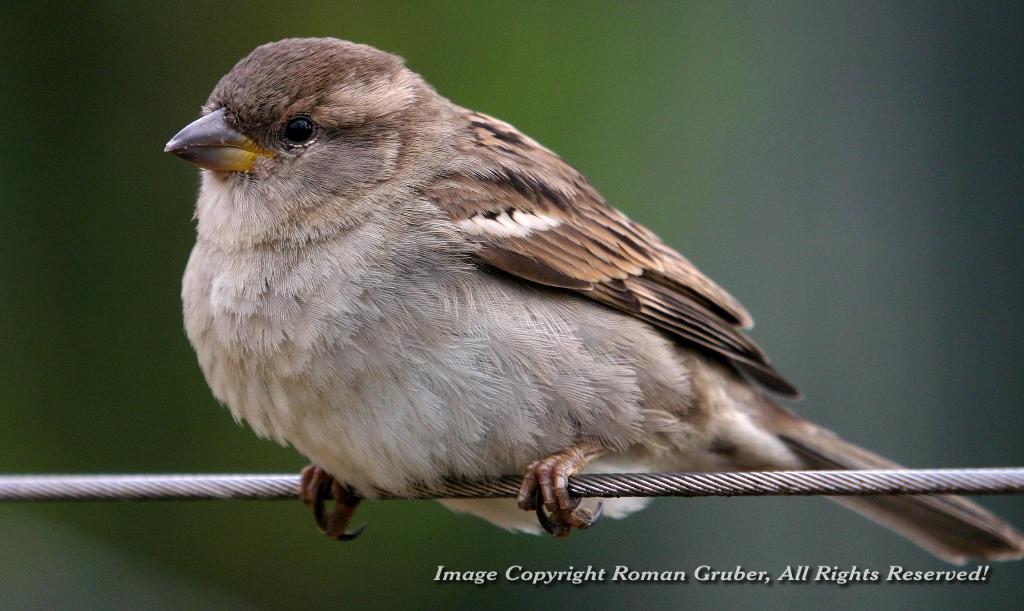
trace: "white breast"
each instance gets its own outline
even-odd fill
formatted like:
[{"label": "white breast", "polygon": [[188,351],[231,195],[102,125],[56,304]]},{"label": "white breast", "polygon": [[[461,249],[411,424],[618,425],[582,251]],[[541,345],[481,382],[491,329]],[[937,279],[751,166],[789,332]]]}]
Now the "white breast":
[{"label": "white breast", "polygon": [[191,256],[183,284],[186,329],[213,394],[259,434],[289,444],[366,495],[374,486],[399,491],[409,483],[449,476],[479,477],[518,473],[528,462],[574,443],[582,436],[598,439],[613,448],[684,442],[686,426],[665,411],[686,411],[689,399],[689,383],[674,346],[644,323],[568,293],[536,287],[501,274],[483,271],[458,250],[462,232],[448,221],[430,217],[428,208],[412,221],[384,214],[355,230],[297,248],[226,248],[200,238]]}]

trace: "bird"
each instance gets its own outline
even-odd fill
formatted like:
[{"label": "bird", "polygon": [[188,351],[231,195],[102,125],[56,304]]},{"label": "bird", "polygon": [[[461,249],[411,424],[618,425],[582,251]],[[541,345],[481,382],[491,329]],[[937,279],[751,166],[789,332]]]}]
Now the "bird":
[{"label": "bird", "polygon": [[[517,499],[442,499],[454,511],[473,514],[511,531],[558,535],[593,526],[599,517],[622,518],[644,507],[645,499],[581,500],[568,493],[568,477],[581,472],[694,471],[900,468],[780,405],[800,394],[746,334],[754,321],[739,302],[653,233],[608,204],[587,178],[549,149],[502,120],[460,106],[443,97],[397,55],[335,38],[291,38],[259,46],[220,79],[196,118],[169,141],[164,150],[202,169],[195,210],[196,238],[181,287],[185,329],[212,394],[259,436],[289,444],[312,462],[302,473],[300,498],[312,507],[320,531],[338,541],[356,537],[349,525],[359,501],[454,479],[479,480],[524,473]],[[1024,539],[1012,526],[969,500],[942,495],[835,498],[949,562],[1022,558]]]}]

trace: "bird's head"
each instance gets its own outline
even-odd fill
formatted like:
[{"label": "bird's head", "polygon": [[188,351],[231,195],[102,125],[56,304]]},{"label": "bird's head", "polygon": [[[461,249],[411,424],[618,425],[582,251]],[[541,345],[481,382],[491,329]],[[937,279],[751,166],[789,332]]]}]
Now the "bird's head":
[{"label": "bird's head", "polygon": [[344,203],[371,198],[377,186],[393,184],[397,175],[413,166],[425,148],[442,140],[431,136],[430,126],[444,123],[429,120],[445,109],[438,96],[396,56],[371,47],[334,39],[287,39],[258,47],[221,79],[204,105],[201,117],[184,128],[168,142],[164,150],[205,169],[197,213],[201,227],[205,220],[219,231],[255,233],[293,218],[321,214],[337,220],[350,216],[353,210],[328,212],[325,208],[344,208]]}]

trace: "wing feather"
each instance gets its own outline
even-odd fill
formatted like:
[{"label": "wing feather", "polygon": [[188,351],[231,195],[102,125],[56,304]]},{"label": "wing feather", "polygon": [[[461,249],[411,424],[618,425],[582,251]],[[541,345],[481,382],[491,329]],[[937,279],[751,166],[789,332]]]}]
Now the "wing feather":
[{"label": "wing feather", "polygon": [[767,388],[794,397],[800,393],[774,369],[761,349],[739,329],[752,326],[752,319],[740,303],[652,233],[607,204],[585,178],[556,155],[507,124],[480,113],[466,112],[466,131],[456,144],[464,155],[457,165],[422,188],[421,192],[466,230],[467,239],[479,242],[478,257],[491,266],[536,283],[573,290],[646,321],[690,343],[723,356]]}]

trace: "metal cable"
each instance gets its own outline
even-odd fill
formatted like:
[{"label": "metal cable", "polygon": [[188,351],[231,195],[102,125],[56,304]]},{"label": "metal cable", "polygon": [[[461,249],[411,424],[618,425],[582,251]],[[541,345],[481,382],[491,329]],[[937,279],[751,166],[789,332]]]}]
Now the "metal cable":
[{"label": "metal cable", "polygon": [[[569,492],[580,497],[737,496],[828,495],[986,494],[1019,494],[1024,492],[1024,468],[825,471],[708,472],[587,474],[570,477]],[[199,500],[232,499],[264,500],[297,498],[298,475],[223,474],[139,475],[28,475],[0,476],[0,501]],[[403,494],[378,493],[381,499],[492,498],[515,497],[522,476],[505,476],[499,479],[478,482],[448,481],[438,485],[420,485]]]}]

